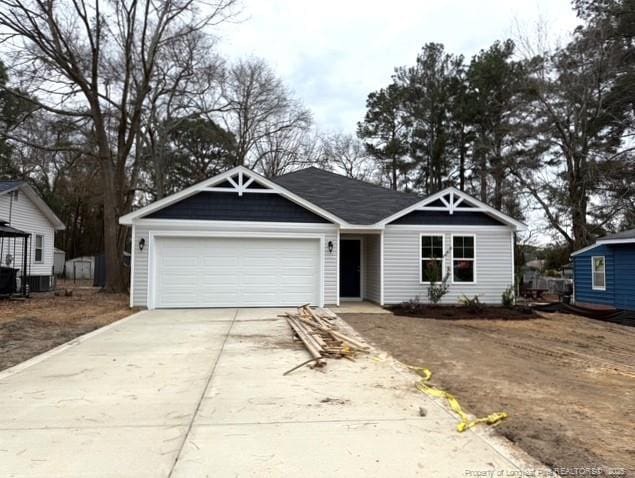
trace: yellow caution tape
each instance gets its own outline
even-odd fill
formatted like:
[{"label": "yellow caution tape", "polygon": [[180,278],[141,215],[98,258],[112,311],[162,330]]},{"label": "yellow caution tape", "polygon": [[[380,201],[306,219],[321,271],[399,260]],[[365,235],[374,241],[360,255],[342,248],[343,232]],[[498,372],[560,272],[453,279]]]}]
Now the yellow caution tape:
[{"label": "yellow caution tape", "polygon": [[445,391],[436,388],[425,383],[431,378],[432,374],[428,368],[409,366],[407,367],[415,372],[422,378],[414,385],[418,390],[432,397],[446,399],[452,410],[461,418],[461,422],[457,426],[457,431],[462,432],[478,424],[483,423],[490,425],[496,424],[509,416],[506,412],[493,413],[485,417],[470,420],[470,417],[464,412],[456,398],[451,394]]}]

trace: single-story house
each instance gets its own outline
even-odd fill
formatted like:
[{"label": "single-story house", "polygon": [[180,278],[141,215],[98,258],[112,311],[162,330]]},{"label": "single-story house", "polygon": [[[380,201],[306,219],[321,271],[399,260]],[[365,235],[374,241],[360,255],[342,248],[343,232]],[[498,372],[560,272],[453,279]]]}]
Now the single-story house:
[{"label": "single-story house", "polygon": [[574,301],[577,305],[614,308],[624,310],[635,311],[635,228],[615,234],[607,235],[599,239],[593,244],[571,254],[573,266],[574,294]]},{"label": "single-story house", "polygon": [[[27,233],[27,269],[26,273],[29,286],[31,291],[43,291],[50,290],[54,285],[53,275],[54,259],[54,247],[55,231],[66,229],[64,224],[31,186],[25,182],[17,180],[7,181],[0,180],[0,221],[12,228]],[[18,277],[22,276],[23,260],[23,241],[7,235],[0,238],[0,267],[18,269]]]},{"label": "single-story house", "polygon": [[318,305],[337,304],[345,300],[367,300],[382,304],[396,304],[419,296],[425,301],[429,281],[447,274],[450,291],[443,298],[444,303],[456,303],[463,295],[478,296],[482,302],[501,304],[501,294],[514,283],[513,253],[515,232],[527,228],[524,224],[455,188],[447,188],[426,198],[395,191],[312,167],[270,179],[265,178],[244,167],[237,167],[121,217],[120,224],[132,226],[131,305],[152,308],[263,306],[295,306],[306,303]]}]

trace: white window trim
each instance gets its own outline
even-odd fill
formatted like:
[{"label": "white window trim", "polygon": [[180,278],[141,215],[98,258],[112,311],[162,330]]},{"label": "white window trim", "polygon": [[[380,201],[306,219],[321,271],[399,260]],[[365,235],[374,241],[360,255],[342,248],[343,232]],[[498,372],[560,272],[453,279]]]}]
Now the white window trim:
[{"label": "white window trim", "polygon": [[[451,283],[461,285],[470,285],[477,284],[477,243],[476,234],[455,233],[457,234],[451,234],[451,276],[452,278]],[[465,259],[461,258],[458,260],[471,260],[473,263],[473,281],[469,282],[463,281],[455,281],[454,276],[454,237],[473,237],[474,259]]]},{"label": "white window trim", "polygon": [[[607,280],[606,273],[606,256],[592,256],[591,265],[592,290],[606,291],[606,284]],[[595,265],[595,259],[598,259],[601,258],[603,262],[603,268],[602,272],[604,276],[604,286],[596,286],[595,281],[595,273],[596,273],[594,265]]]},{"label": "white window trim", "polygon": [[[34,250],[33,257],[33,262],[37,264],[41,264],[44,263],[44,235],[42,234],[35,234],[34,240],[33,243],[33,252]],[[39,248],[41,251],[41,258],[40,260],[36,260],[36,251],[38,250],[37,243],[37,238],[41,236],[41,247]]]},{"label": "white window trim", "polygon": [[445,259],[446,252],[445,247],[445,234],[433,233],[421,233],[419,236],[418,261],[419,261],[419,284],[430,285],[431,282],[422,280],[422,264],[423,260],[432,260],[437,258],[430,258],[426,259],[422,257],[422,237],[442,237],[442,257],[440,258],[442,263],[442,280],[447,273]]}]

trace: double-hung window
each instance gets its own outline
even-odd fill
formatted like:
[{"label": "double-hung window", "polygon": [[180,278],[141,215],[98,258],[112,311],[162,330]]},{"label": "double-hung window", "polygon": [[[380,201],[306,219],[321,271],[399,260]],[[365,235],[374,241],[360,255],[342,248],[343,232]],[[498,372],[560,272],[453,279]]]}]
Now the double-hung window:
[{"label": "double-hung window", "polygon": [[35,235],[34,262],[39,263],[43,262],[43,242],[44,238],[43,235]]},{"label": "double-hung window", "polygon": [[475,240],[474,236],[453,235],[452,240],[452,254],[453,262],[452,266],[453,274],[453,282],[457,283],[472,283],[476,282],[475,262]]},{"label": "double-hung window", "polygon": [[605,260],[605,256],[592,256],[592,290],[606,290],[606,283]]},{"label": "double-hung window", "polygon": [[420,257],[421,283],[440,282],[443,278],[444,239],[443,235],[421,235],[420,242]]}]

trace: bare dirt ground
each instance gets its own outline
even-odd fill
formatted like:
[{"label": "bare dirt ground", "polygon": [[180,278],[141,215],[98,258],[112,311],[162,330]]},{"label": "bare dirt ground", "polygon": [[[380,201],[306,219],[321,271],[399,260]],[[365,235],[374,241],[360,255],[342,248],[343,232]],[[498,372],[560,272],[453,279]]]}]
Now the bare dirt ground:
[{"label": "bare dirt ground", "polygon": [[56,296],[52,293],[36,294],[24,301],[0,300],[0,370],[10,367],[74,338],[127,316],[134,312],[129,309],[128,295],[122,294],[105,294],[94,288],[74,288],[71,296]]},{"label": "bare dirt ground", "polygon": [[456,320],[430,319],[378,314],[341,314],[357,331],[404,363],[430,368],[433,374],[431,383],[454,394],[468,412],[480,416],[504,410],[511,416],[498,425],[499,432],[550,467],[564,469],[587,467],[602,467],[602,476],[635,476],[635,428],[632,421],[635,416],[635,328],[563,314],[549,314],[517,320],[486,320],[474,319]]}]

